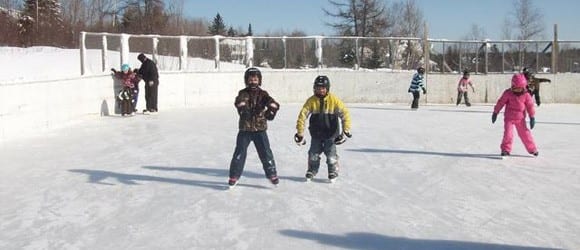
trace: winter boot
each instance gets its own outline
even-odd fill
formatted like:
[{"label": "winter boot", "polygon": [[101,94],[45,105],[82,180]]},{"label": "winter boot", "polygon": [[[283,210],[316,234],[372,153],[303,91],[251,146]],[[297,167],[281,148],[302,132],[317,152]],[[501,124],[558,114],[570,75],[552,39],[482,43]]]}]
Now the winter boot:
[{"label": "winter boot", "polygon": [[238,182],[238,179],[234,177],[230,177],[228,181],[229,188],[232,188],[236,186]]},{"label": "winter boot", "polygon": [[510,153],[506,151],[502,151],[501,154],[501,156],[509,156],[510,154]]},{"label": "winter boot", "polygon": [[279,178],[276,176],[273,176],[269,177],[270,182],[274,185],[278,185],[279,183]]}]

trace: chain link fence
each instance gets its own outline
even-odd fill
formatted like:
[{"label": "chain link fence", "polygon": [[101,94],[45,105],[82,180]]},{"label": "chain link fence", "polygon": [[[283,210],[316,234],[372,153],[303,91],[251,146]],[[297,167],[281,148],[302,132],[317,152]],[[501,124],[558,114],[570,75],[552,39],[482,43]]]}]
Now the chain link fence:
[{"label": "chain link fence", "polygon": [[[297,37],[234,37],[212,36],[170,36],[93,33],[83,32],[81,36],[81,73],[88,74],[107,71],[111,67],[118,67],[125,62],[134,66],[139,64],[136,58],[140,52],[154,59],[161,71],[202,72],[239,70],[252,66],[275,69],[306,69],[315,68],[394,71],[413,70],[420,66],[427,67],[429,73],[453,74],[468,70],[477,74],[500,73],[513,73],[527,67],[539,73],[554,73],[554,66],[558,73],[567,72],[580,72],[580,41],[517,41],[513,40],[483,41],[469,41],[413,38],[409,37],[325,37],[319,36]],[[429,58],[429,62],[425,63],[425,58]]]}]

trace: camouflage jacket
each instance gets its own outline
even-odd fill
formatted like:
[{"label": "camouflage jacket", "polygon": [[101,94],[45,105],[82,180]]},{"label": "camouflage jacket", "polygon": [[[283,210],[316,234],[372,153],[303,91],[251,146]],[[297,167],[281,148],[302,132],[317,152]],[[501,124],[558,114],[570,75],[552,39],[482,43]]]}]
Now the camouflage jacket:
[{"label": "camouflage jacket", "polygon": [[253,89],[251,88],[246,88],[241,90],[240,90],[234,104],[240,117],[239,122],[239,129],[243,131],[250,131],[254,132],[259,131],[265,131],[267,128],[267,120],[265,114],[269,106],[273,104],[279,109],[279,104],[265,91],[260,88]]}]

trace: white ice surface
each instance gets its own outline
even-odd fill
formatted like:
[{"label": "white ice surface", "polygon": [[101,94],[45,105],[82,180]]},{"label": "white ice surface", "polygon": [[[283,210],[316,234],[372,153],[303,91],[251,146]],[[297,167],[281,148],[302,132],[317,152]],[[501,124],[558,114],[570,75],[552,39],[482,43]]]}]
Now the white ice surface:
[{"label": "white ice surface", "polygon": [[444,105],[423,106],[413,113],[406,105],[349,104],[353,123],[353,138],[337,148],[340,155],[340,178],[335,184],[326,184],[325,163],[314,182],[303,182],[308,146],[298,147],[291,141],[300,104],[283,104],[278,117],[270,123],[268,132],[281,180],[279,187],[275,188],[265,179],[255,149],[250,145],[245,171],[239,185],[233,190],[226,190],[229,163],[233,152],[237,130],[237,116],[233,107],[173,110],[163,110],[157,115],[93,117],[67,128],[40,135],[3,142],[0,147],[0,249],[358,249],[580,249],[580,129],[580,105],[544,104],[537,111],[537,127],[532,131],[540,152],[539,158],[530,157],[516,136],[512,158],[501,160],[498,156],[503,129],[502,114],[495,125],[490,123],[491,105],[476,105],[471,107]]}]

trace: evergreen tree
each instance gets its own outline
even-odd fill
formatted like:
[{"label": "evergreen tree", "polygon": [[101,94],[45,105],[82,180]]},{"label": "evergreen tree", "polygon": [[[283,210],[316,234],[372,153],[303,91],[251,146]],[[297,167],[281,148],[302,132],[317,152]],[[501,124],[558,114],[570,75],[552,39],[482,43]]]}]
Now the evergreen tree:
[{"label": "evergreen tree", "polygon": [[208,28],[208,33],[212,35],[225,35],[226,33],[226,27],[224,22],[220,14],[218,12],[216,16],[215,16],[213,21]]},{"label": "evergreen tree", "polygon": [[248,25],[248,31],[246,35],[247,36],[253,36],[252,26],[251,23]]},{"label": "evergreen tree", "polygon": [[236,36],[236,34],[232,26],[229,27],[231,28],[229,28],[227,33],[228,35],[228,36],[232,37]]},{"label": "evergreen tree", "polygon": [[19,21],[19,34],[24,45],[57,45],[61,43],[64,36],[64,26],[61,13],[61,7],[58,0],[25,0],[21,17]]}]

